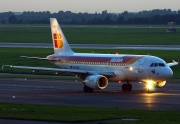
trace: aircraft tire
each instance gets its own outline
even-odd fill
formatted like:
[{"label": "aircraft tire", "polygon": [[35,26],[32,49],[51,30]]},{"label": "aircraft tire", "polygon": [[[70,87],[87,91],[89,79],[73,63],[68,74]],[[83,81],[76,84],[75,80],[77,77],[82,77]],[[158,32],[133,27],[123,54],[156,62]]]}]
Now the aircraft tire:
[{"label": "aircraft tire", "polygon": [[127,84],[127,91],[131,91],[132,89],[132,85],[131,84]]},{"label": "aircraft tire", "polygon": [[83,88],[83,89],[85,93],[88,93],[88,88],[85,84]]},{"label": "aircraft tire", "polygon": [[89,88],[89,93],[93,93],[94,90],[91,88]]},{"label": "aircraft tire", "polygon": [[127,84],[123,84],[122,86],[122,90],[125,91],[127,90]]},{"label": "aircraft tire", "polygon": [[94,90],[93,89],[88,87],[89,86],[84,85],[84,88],[83,89],[85,93],[92,93]]}]

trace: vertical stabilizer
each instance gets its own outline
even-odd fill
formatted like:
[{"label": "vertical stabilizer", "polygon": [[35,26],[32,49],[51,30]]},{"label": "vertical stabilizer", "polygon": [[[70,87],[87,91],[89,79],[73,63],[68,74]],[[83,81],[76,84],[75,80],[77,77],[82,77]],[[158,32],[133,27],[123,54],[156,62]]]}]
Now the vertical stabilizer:
[{"label": "vertical stabilizer", "polygon": [[74,53],[71,49],[61,29],[56,19],[54,18],[50,18],[51,29],[52,35],[53,45],[54,49],[54,53],[57,54],[72,54]]}]

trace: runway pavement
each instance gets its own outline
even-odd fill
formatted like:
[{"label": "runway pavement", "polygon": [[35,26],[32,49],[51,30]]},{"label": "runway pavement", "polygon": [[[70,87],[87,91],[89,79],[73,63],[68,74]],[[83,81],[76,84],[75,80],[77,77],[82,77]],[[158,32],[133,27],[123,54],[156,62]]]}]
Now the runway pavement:
[{"label": "runway pavement", "polygon": [[[88,49],[132,49],[149,50],[180,50],[180,46],[178,45],[125,45],[113,44],[115,45],[111,44],[71,44],[69,45],[73,48]],[[17,48],[53,48],[52,44],[50,43],[51,44],[45,43],[9,43],[1,42],[0,45],[0,47]]]},{"label": "runway pavement", "polygon": [[133,91],[129,92],[125,92],[121,91],[121,84],[115,83],[109,83],[108,87],[104,90],[95,90],[94,93],[84,93],[82,89],[84,85],[80,81],[72,80],[54,80],[34,79],[22,78],[12,79],[14,78],[9,79],[5,79],[1,78],[0,81],[0,102],[18,103],[39,104],[57,105],[66,106],[79,106],[98,107],[102,107],[115,108],[116,107],[128,109],[135,109],[158,110],[163,110],[176,109],[174,110],[180,109],[180,83],[175,83],[169,82],[162,88],[158,89],[153,93],[146,93],[145,89],[143,84],[136,83],[132,83],[133,87]]}]

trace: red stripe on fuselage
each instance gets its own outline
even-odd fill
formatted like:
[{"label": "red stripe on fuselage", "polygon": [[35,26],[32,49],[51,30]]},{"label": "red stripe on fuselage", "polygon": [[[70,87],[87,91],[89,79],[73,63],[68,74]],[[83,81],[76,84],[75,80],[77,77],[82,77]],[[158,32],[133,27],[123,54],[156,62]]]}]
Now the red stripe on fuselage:
[{"label": "red stripe on fuselage", "polygon": [[[66,56],[55,56],[59,59],[58,60],[70,62],[70,61],[81,62],[101,62],[116,63],[124,63],[124,64],[129,62],[129,64],[131,64],[136,61],[145,56],[126,56],[114,57],[116,56],[108,57],[96,57],[80,56],[68,56],[70,57]],[[52,58],[54,57],[52,56],[51,56]]]}]

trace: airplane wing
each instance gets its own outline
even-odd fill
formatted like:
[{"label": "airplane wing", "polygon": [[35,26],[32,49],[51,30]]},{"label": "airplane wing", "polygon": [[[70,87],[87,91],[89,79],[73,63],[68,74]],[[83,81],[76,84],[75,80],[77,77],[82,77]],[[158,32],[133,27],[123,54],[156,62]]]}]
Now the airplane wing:
[{"label": "airplane wing", "polygon": [[39,67],[22,66],[20,66],[6,65],[2,64],[2,69],[4,69],[4,67],[16,68],[21,69],[37,70],[40,71],[50,71],[63,72],[67,72],[74,73],[79,74],[77,73],[81,74],[85,74],[89,75],[98,74],[106,76],[114,76],[115,75],[114,72],[101,72],[97,73],[99,72],[90,71],[82,70],[72,69],[68,69],[54,68]]},{"label": "airplane wing", "polygon": [[171,63],[167,63],[168,66],[171,67],[169,66],[174,66],[179,64],[180,63],[173,60],[173,62]]}]

